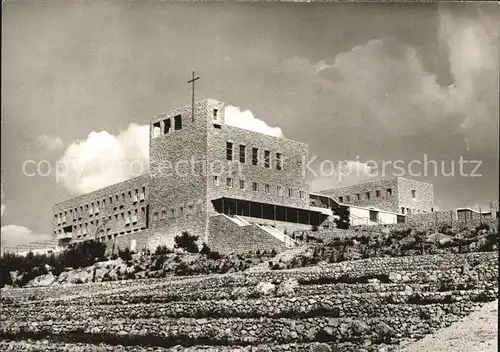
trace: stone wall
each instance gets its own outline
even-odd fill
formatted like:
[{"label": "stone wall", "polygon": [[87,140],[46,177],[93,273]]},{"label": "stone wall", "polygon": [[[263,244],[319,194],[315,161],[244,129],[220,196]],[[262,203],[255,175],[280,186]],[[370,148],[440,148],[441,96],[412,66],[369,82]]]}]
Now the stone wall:
[{"label": "stone wall", "polygon": [[[156,117],[150,120],[151,130],[155,123],[160,123],[161,129],[160,135],[150,139],[150,198],[151,210],[149,218],[151,233],[156,236],[162,236],[171,247],[174,243],[174,237],[185,230],[201,239],[206,239],[206,195],[207,189],[205,164],[207,149],[207,101],[203,100],[195,103],[194,111],[195,115],[194,122],[192,119],[191,106],[185,106]],[[182,128],[175,131],[175,116],[180,116],[182,120]],[[164,133],[165,121],[170,121],[170,129],[168,133]]]},{"label": "stone wall", "polygon": [[209,231],[208,244],[211,249],[218,252],[226,254],[235,253],[241,253],[253,251],[274,250],[278,252],[286,249],[283,243],[265,231],[255,225],[240,226],[223,215],[214,215],[209,218]]},{"label": "stone wall", "polygon": [[[408,179],[400,177],[398,177],[398,195],[399,207],[407,208],[404,213],[408,214],[407,209],[411,209],[410,214],[416,213],[432,212],[434,207],[434,193],[432,184]],[[414,199],[412,195],[412,190],[414,190],[416,196]],[[397,212],[401,213],[401,209]]]}]

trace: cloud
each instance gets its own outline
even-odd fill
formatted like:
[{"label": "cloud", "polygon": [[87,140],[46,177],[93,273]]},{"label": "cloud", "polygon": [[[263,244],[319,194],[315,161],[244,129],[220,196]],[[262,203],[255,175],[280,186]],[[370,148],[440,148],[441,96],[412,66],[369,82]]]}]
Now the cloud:
[{"label": "cloud", "polygon": [[225,107],[225,123],[232,126],[273,136],[282,138],[283,134],[281,128],[277,127],[270,127],[266,122],[255,117],[253,113],[249,110],[242,110],[238,107],[230,105]]},{"label": "cloud", "polygon": [[[14,247],[20,245],[28,245],[32,242],[36,242],[53,241],[52,236],[48,234],[36,233],[27,228],[23,226],[15,225],[7,225],[1,227],[1,244],[2,248],[9,247]],[[37,246],[40,248],[40,245]]]},{"label": "cloud", "polygon": [[[413,158],[425,152],[436,157],[450,158],[467,151],[480,156],[498,155],[498,83],[499,21],[490,19],[480,13],[461,15],[451,14],[445,10],[440,12],[439,23],[439,42],[443,48],[444,61],[448,60],[451,84],[441,84],[436,74],[427,70],[419,53],[415,47],[389,36],[371,40],[333,57],[314,62],[306,58],[291,58],[282,63],[275,74],[279,77],[294,73],[295,82],[284,80],[282,86],[294,86],[293,91],[281,96],[287,98],[281,104],[286,113],[296,115],[299,122],[301,116],[314,116],[305,124],[290,126],[292,133],[306,135],[313,132],[316,138],[310,144],[315,151],[324,153],[325,141],[329,141],[328,146],[335,150],[335,156],[348,159],[358,155],[367,159],[382,158]],[[433,56],[438,54],[433,52],[425,54]]]},{"label": "cloud", "polygon": [[62,139],[60,137],[50,136],[52,135],[42,134],[44,135],[40,135],[37,139],[37,145],[42,148],[50,151],[54,151],[62,149],[64,147],[64,143]]},{"label": "cloud", "polygon": [[498,17],[492,18],[479,11],[473,17],[462,14],[453,14],[444,6],[440,11],[439,39],[442,45],[448,49],[450,70],[455,82],[449,88],[448,111],[465,115],[461,125],[466,132],[467,148],[486,152],[498,149],[498,98],[499,56],[500,21]]},{"label": "cloud", "polygon": [[72,194],[77,195],[87,193],[147,173],[149,166],[149,125],[139,125],[131,123],[126,130],[122,131],[116,136],[105,131],[99,132],[91,132],[85,140],[72,143],[66,150],[64,154],[58,161],[61,170],[60,181]]}]

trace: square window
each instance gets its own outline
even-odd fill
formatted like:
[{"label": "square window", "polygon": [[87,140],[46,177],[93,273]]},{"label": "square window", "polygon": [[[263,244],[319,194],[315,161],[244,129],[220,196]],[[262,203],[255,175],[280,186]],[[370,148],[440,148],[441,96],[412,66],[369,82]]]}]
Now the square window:
[{"label": "square window", "polygon": [[165,121],[164,119],[164,129],[163,133],[165,134],[169,134],[171,131],[171,121],[170,119],[166,119]]},{"label": "square window", "polygon": [[174,128],[175,130],[179,130],[182,129],[182,119],[181,115],[178,115],[174,117]]},{"label": "square window", "polygon": [[245,163],[246,161],[246,146],[242,145],[240,145],[239,148],[239,159],[240,163]]},{"label": "square window", "polygon": [[278,170],[282,170],[283,165],[282,164],[282,154],[280,153],[276,153],[276,169]]},{"label": "square window", "polygon": [[232,161],[233,159],[233,143],[229,142],[227,142],[226,145],[226,158],[228,161]]},{"label": "square window", "polygon": [[153,138],[159,137],[161,134],[161,122],[155,122],[157,123],[153,123],[152,127],[153,133]]},{"label": "square window", "polygon": [[270,186],[271,185],[267,184],[265,186],[265,192],[266,194],[270,194],[271,193],[270,190]]},{"label": "square window", "polygon": [[267,151],[267,149],[264,153],[264,167],[269,168],[270,168],[270,151]]},{"label": "square window", "polygon": [[253,165],[257,166],[258,164],[258,149],[256,148],[252,148],[252,165]]}]

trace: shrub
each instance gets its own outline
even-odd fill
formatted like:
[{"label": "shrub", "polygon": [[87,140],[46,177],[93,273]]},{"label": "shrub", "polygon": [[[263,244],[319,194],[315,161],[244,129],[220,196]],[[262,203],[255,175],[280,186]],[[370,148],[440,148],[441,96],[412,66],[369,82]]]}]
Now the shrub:
[{"label": "shrub", "polygon": [[203,243],[202,248],[200,251],[200,254],[207,256],[211,253],[211,249],[209,247],[206,243]]},{"label": "shrub", "polygon": [[129,248],[125,248],[123,251],[119,249],[118,250],[118,255],[123,261],[127,262],[131,260],[132,259],[132,255],[133,253]]},{"label": "shrub", "polygon": [[475,232],[477,233],[482,230],[490,230],[490,226],[486,223],[481,223],[481,224],[475,227]]},{"label": "shrub", "polygon": [[174,238],[175,242],[175,247],[183,249],[190,253],[198,253],[199,251],[196,241],[198,240],[198,236],[194,235],[190,235],[187,231],[183,231],[181,235]]},{"label": "shrub", "polygon": [[154,255],[156,256],[173,253],[174,251],[167,246],[165,245],[159,245],[156,249]]}]

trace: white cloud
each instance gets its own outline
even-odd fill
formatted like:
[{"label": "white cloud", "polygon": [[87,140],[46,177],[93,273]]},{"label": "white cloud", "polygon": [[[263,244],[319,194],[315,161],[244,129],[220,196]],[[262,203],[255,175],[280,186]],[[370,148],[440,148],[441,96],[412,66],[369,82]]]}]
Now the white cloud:
[{"label": "white cloud", "polygon": [[149,164],[149,125],[139,125],[131,123],[126,130],[122,131],[116,136],[104,131],[100,132],[91,132],[86,140],[73,143],[67,148],[64,154],[59,160],[60,169],[64,171],[59,178],[66,188],[74,195],[87,193],[143,174],[148,172]]},{"label": "white cloud", "polygon": [[[9,247],[14,247],[20,245],[28,245],[32,242],[54,241],[51,235],[31,232],[31,230],[23,226],[15,225],[7,225],[1,227],[1,244],[2,248]],[[40,245],[37,246],[40,247]]]},{"label": "white cloud", "polygon": [[54,151],[62,149],[64,147],[64,143],[62,139],[60,137],[50,136],[52,135],[43,134],[37,138],[37,143],[39,147],[46,149],[50,151]]},{"label": "white cloud", "polygon": [[230,105],[225,107],[225,123],[232,126],[273,136],[283,138],[283,134],[281,128],[277,127],[273,127],[269,126],[266,122],[255,117],[253,113],[249,110],[242,110],[238,107]]}]

